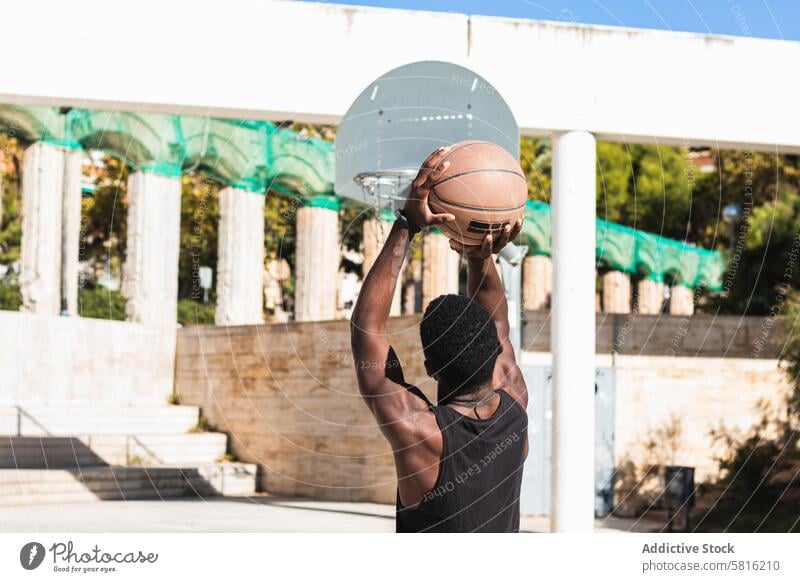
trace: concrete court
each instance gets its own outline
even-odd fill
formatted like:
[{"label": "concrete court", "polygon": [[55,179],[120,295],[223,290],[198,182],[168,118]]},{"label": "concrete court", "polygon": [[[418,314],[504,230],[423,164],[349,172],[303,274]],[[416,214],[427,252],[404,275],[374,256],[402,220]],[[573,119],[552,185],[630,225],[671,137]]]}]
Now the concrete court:
[{"label": "concrete court", "polygon": [[[79,503],[10,507],[0,508],[0,532],[161,532],[272,532],[345,533],[390,532],[394,530],[393,506],[385,504],[336,502],[265,496],[246,498],[222,498],[165,500],[103,501]],[[652,521],[612,518],[595,521],[595,532],[659,531],[660,524]],[[549,520],[545,518],[523,518],[522,529],[527,532],[544,532],[549,530]]]}]

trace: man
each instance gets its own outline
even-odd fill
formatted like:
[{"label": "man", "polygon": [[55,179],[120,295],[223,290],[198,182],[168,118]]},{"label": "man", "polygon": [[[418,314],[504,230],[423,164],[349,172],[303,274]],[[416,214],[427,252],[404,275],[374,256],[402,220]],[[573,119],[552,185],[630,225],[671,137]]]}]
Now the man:
[{"label": "man", "polygon": [[521,222],[504,230],[495,240],[488,234],[482,245],[465,246],[453,240],[450,247],[468,257],[468,297],[449,295],[438,297],[426,308],[420,331],[427,373],[437,382],[437,405],[432,405],[419,389],[406,383],[398,360],[384,333],[400,271],[412,237],[423,228],[455,219],[451,214],[433,214],[428,205],[430,190],[450,162],[439,165],[448,148],[439,149],[427,159],[413,183],[408,199],[362,287],[351,321],[351,340],[360,392],[392,448],[398,477],[396,524],[397,532],[515,532],[519,530],[519,499],[523,464],[527,451],[527,389],[509,340],[508,306],[492,256],[518,234]]}]

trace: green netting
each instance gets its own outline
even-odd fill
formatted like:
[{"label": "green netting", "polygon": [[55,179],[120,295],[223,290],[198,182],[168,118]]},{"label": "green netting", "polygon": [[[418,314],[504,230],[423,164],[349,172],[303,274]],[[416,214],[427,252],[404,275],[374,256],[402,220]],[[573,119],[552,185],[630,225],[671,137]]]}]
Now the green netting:
[{"label": "green netting", "polygon": [[[333,196],[335,154],[332,142],[304,136],[266,121],[217,119],[185,116],[72,109],[65,116],[58,108],[0,105],[0,128],[24,141],[44,141],[64,147],[82,147],[102,150],[123,160],[136,169],[177,177],[187,168],[204,168],[227,185],[258,192],[272,189],[300,198],[304,204],[338,210],[342,201]],[[668,277],[681,284],[693,287],[703,285],[713,290],[721,290],[726,264],[723,254],[598,219],[596,256],[601,266],[641,275],[660,281]],[[529,246],[531,254],[551,254],[550,205],[531,200],[527,205],[521,241]],[[382,213],[380,219],[393,220],[392,216]]]},{"label": "green netting", "polygon": [[43,141],[65,147],[81,147],[101,150],[126,162],[135,169],[171,176],[179,176],[186,168],[202,168],[210,172],[227,185],[258,192],[271,188],[303,198],[332,193],[335,157],[332,143],[318,138],[308,138],[292,130],[277,127],[272,122],[253,120],[235,120],[127,112],[72,109],[65,115],[54,107],[24,107],[0,104],[0,128],[26,142]]},{"label": "green netting", "polygon": [[80,144],[73,139],[66,116],[62,115],[57,108],[49,107],[23,106],[0,104],[0,127],[7,136],[16,137],[24,143],[31,143],[37,141],[41,141],[67,148],[80,148]]},{"label": "green netting", "polygon": [[[658,281],[663,281],[668,278],[678,284],[690,287],[703,286],[713,291],[720,291],[727,263],[723,253],[702,248],[600,219],[596,221],[596,257],[600,267],[639,275]],[[536,201],[528,201],[523,226],[518,240],[522,244],[528,245],[530,254],[551,255],[551,205]]]},{"label": "green netting", "polygon": [[334,196],[326,195],[320,195],[308,198],[304,201],[304,205],[308,207],[322,208],[339,212],[341,207],[339,198]]}]

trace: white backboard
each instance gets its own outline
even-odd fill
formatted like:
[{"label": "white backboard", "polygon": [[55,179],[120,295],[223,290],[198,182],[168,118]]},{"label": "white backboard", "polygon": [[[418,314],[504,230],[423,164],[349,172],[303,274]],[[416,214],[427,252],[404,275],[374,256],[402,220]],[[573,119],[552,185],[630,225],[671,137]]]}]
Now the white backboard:
[{"label": "white backboard", "polygon": [[440,61],[422,61],[401,66],[386,73],[365,88],[350,107],[337,129],[335,191],[340,196],[372,205],[389,206],[388,200],[375,200],[365,193],[355,176],[376,172],[386,173],[390,180],[397,175],[405,186],[427,156],[438,147],[470,139],[491,141],[507,149],[515,158],[519,158],[519,131],[513,115],[503,98],[488,81],[465,67]]}]

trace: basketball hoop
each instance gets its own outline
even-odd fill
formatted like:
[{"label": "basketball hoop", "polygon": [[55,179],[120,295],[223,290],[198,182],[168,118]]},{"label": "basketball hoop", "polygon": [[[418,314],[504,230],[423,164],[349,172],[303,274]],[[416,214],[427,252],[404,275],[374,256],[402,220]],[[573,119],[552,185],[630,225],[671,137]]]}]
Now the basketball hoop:
[{"label": "basketball hoop", "polygon": [[372,205],[377,210],[384,208],[393,212],[404,204],[411,184],[417,174],[417,170],[380,170],[382,171],[364,172],[355,175],[353,181],[360,186],[367,203]]}]

